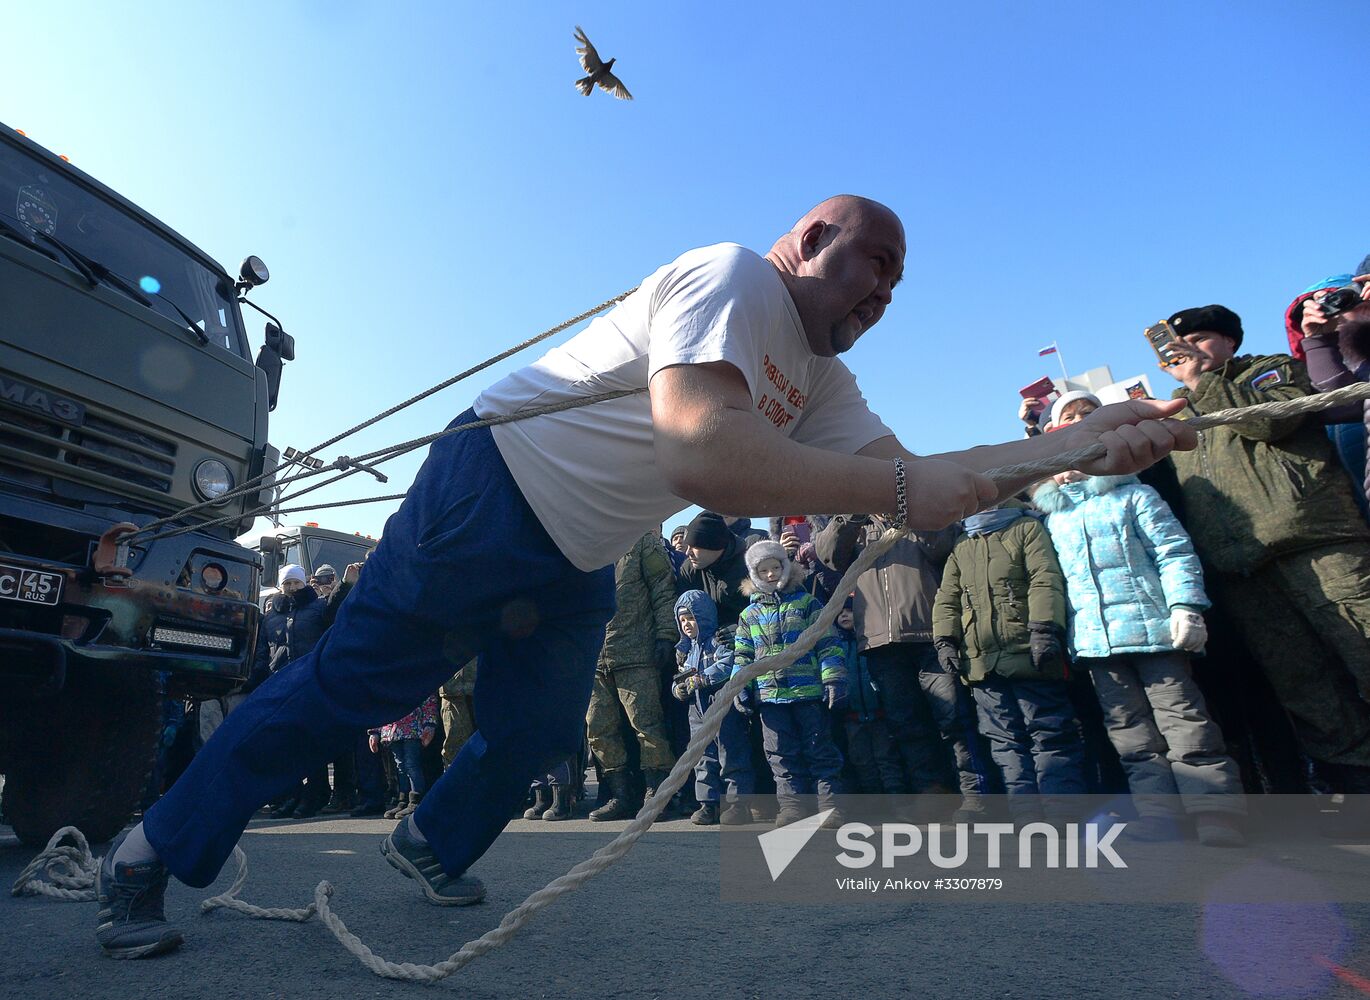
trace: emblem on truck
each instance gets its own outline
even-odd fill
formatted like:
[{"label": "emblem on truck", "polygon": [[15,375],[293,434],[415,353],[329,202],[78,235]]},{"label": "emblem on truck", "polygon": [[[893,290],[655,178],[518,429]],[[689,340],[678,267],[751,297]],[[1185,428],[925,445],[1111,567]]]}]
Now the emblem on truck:
[{"label": "emblem on truck", "polygon": [[74,426],[81,426],[84,421],[85,409],[80,403],[45,391],[17,380],[0,375],[0,400],[28,409],[35,410],[61,422]]}]

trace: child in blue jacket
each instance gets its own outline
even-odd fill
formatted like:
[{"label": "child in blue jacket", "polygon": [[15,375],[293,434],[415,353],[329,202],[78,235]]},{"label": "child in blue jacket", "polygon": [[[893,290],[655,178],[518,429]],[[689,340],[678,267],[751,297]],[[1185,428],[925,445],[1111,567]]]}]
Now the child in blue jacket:
[{"label": "child in blue jacket", "polygon": [[[677,699],[688,704],[691,740],[697,733],[717,691],[731,675],[732,650],[729,644],[715,645],[715,636],[718,630],[717,608],[713,600],[701,590],[689,590],[680,595],[675,604],[675,615],[682,638],[677,647],[678,671],[672,685],[672,692]],[[696,825],[743,824],[749,821],[748,809],[739,801],[738,796],[755,794],[755,780],[751,765],[751,750],[746,719],[734,708],[730,708],[717,735],[695,767],[695,794],[700,805],[690,819]]]},{"label": "child in blue jacket", "polygon": [[[738,707],[749,714],[755,704],[761,721],[765,753],[775,779],[779,807],[775,825],[783,826],[805,817],[799,796],[817,793],[821,809],[834,809],[823,825],[832,828],[843,822],[836,808],[843,759],[832,737],[830,713],[846,702],[846,678],[843,651],[832,630],[814,648],[788,667],[760,674],[738,697]],[[734,643],[733,675],[739,673],[755,661],[781,652],[818,619],[824,605],[804,589],[804,574],[777,541],[754,542],[745,555],[752,590],[749,605],[741,614]]]},{"label": "child in blue jacket", "polygon": [[1035,488],[1032,499],[1047,515],[1047,527],[1066,579],[1072,649],[1077,665],[1088,669],[1142,821],[1130,831],[1141,838],[1163,839],[1176,829],[1181,811],[1194,817],[1200,842],[1214,846],[1239,846],[1245,842],[1236,819],[1246,811],[1239,772],[1190,672],[1190,654],[1201,652],[1208,636],[1201,612],[1209,606],[1199,561],[1188,534],[1158,493],[1133,477],[1092,477],[1065,472]]},{"label": "child in blue jacket", "polygon": [[859,652],[857,637],[854,632],[854,614],[850,597],[836,620],[837,632],[844,656],[848,685],[848,700],[843,720],[847,749],[846,756],[854,776],[858,793],[900,795],[909,793],[910,787],[899,750],[882,706],[879,691],[871,675],[865,656]]}]

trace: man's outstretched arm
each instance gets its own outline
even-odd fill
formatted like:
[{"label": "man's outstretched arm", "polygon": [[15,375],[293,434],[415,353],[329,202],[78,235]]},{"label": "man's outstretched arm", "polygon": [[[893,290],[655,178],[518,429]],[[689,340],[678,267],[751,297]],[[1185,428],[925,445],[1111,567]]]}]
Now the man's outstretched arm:
[{"label": "man's outstretched arm", "polygon": [[[1084,434],[1073,429],[1046,437],[933,457],[913,457],[893,437],[874,442],[855,456],[808,447],[783,436],[753,410],[745,379],[731,363],[714,363],[670,366],[657,372],[650,385],[657,463],[673,492],[687,500],[725,513],[766,512],[834,513],[854,510],[889,514],[896,508],[892,457],[906,457],[910,528],[937,530],[997,501],[1001,491],[978,471],[1058,453],[1098,440],[1109,446],[1109,457],[1088,467],[1116,474],[1145,468],[1175,447],[1193,448],[1195,436],[1174,422],[1153,420],[1180,407],[1172,404],[1149,404],[1155,411],[1136,402],[1105,408],[1075,427],[1091,426]],[[1009,483],[1008,496],[1022,486]],[[1125,416],[1115,411],[1132,406]],[[1114,410],[1101,421],[1094,418]]]},{"label": "man's outstretched arm", "polygon": [[[981,446],[963,451],[939,454],[930,457],[957,464],[978,473],[1001,467],[1057,456],[1098,443],[1109,449],[1105,457],[1081,466],[1080,471],[1093,475],[1121,475],[1142,471],[1175,450],[1189,450],[1197,446],[1197,436],[1180,421],[1162,419],[1184,409],[1184,399],[1164,401],[1134,400],[1102,407],[1084,420],[1050,434],[989,446]],[[892,436],[877,440],[861,450],[862,456],[891,460],[898,456],[910,463],[918,459]],[[1007,499],[1043,477],[1020,477],[999,486],[999,497]]]}]

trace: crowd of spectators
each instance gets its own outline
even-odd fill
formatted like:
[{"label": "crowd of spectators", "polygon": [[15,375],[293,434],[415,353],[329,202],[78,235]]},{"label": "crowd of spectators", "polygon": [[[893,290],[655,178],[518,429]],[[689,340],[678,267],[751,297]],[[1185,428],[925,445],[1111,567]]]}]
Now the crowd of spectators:
[{"label": "crowd of spectators", "polygon": [[[775,516],[764,530],[744,518],[704,511],[664,537],[647,533],[615,565],[617,604],[597,667],[582,752],[535,778],[520,815],[554,822],[586,811],[591,820],[628,819],[659,786],[727,679],[756,660],[784,651],[835,596],[846,603],[830,635],[786,668],[762,673],[738,695],[719,734],[665,815],[688,813],[695,824],[795,821],[813,797],[839,821],[843,792],[888,796],[899,815],[916,820],[940,818],[931,793],[952,794],[959,820],[983,815],[998,792],[1016,821],[1073,819],[1073,797],[1085,792],[1129,793],[1139,817],[1133,835],[1160,838],[1195,834],[1205,845],[1239,845],[1246,794],[1276,792],[1370,793],[1370,531],[1366,518],[1368,403],[1316,415],[1238,423],[1201,432],[1199,445],[1136,477],[1057,476],[939,533],[910,533],[861,575],[849,595],[833,592],[844,572],[887,525],[878,515]],[[1219,304],[1181,310],[1168,319],[1177,336],[1166,371],[1193,415],[1299,397],[1370,379],[1370,262],[1333,276],[1295,296],[1284,318],[1290,353],[1239,354],[1245,335],[1240,316]],[[274,806],[273,816],[406,815],[479,726],[474,660],[407,717],[358,738],[353,749]],[[340,583],[330,566],[308,579],[298,566],[282,571],[279,601],[264,619],[252,687],[314,646],[361,569],[353,565]],[[1045,433],[1087,417],[1101,402],[1086,391],[1021,408],[1027,434]],[[1370,809],[1355,795],[1335,818],[1342,835],[1370,835]],[[169,714],[167,747],[208,736]],[[598,801],[582,804],[589,770],[598,774]],[[164,758],[155,781],[173,780],[176,768]]]}]

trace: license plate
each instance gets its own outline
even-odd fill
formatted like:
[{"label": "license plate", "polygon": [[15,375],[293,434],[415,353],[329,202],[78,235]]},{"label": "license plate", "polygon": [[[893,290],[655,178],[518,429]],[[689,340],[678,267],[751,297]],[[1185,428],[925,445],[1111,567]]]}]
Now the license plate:
[{"label": "license plate", "polygon": [[57,605],[60,600],[63,577],[59,574],[0,564],[0,599],[44,605]]}]

